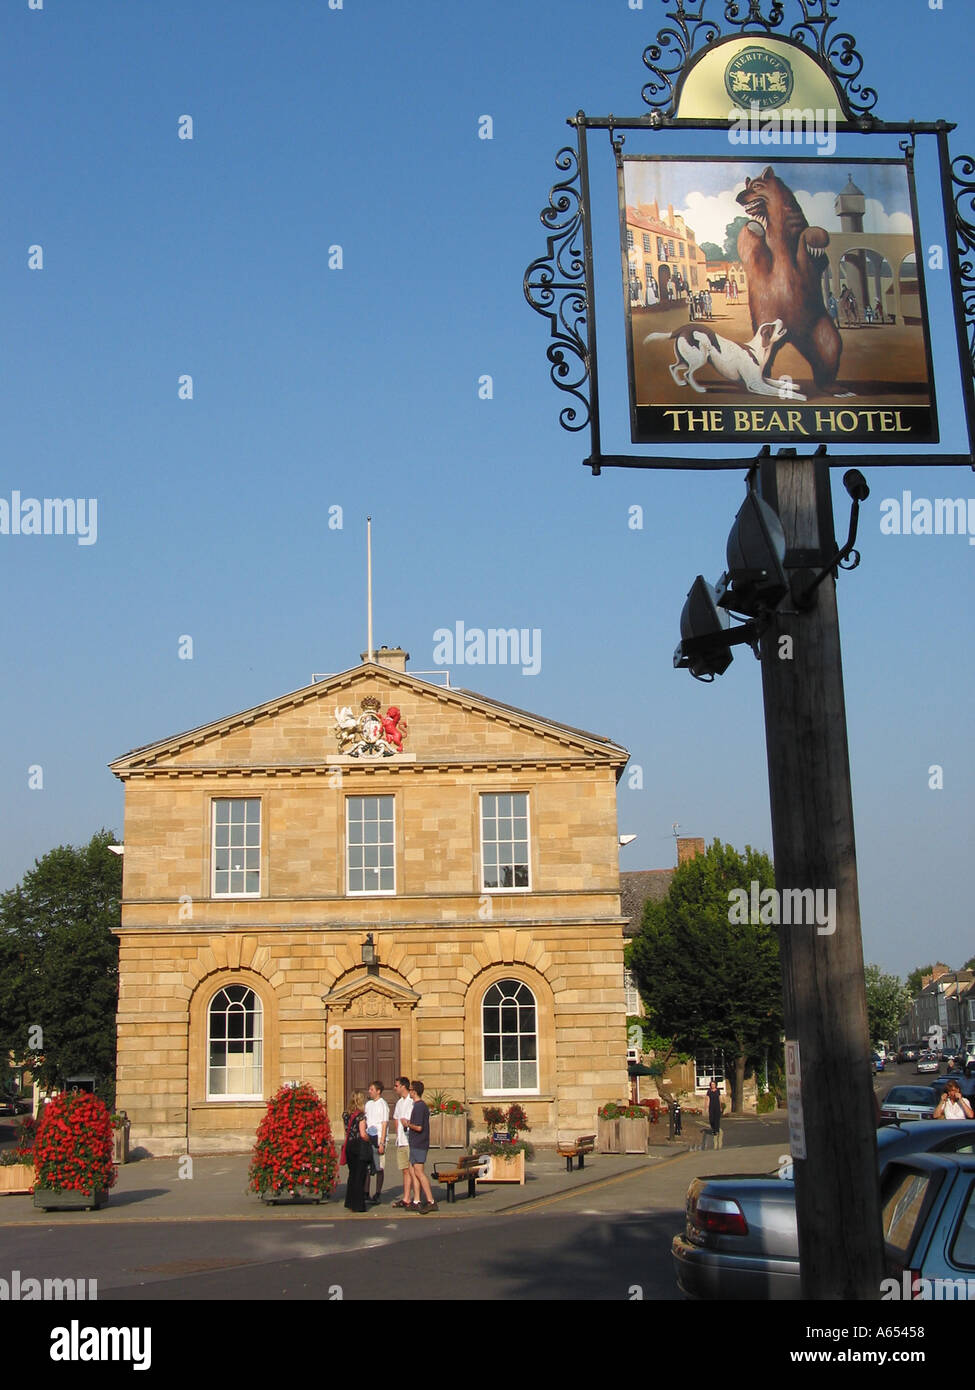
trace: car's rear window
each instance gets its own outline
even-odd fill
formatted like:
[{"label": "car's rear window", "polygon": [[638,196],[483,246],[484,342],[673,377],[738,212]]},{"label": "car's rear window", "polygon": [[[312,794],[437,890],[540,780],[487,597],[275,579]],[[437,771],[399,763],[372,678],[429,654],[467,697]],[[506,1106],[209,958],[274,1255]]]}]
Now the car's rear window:
[{"label": "car's rear window", "polygon": [[884,1098],[883,1105],[922,1105],[932,1104],[934,1100],[934,1093],[932,1087],[922,1086],[898,1086],[892,1088]]},{"label": "car's rear window", "polygon": [[975,1268],[975,1184],[971,1184],[969,1188],[962,1215],[950,1252],[950,1258],[956,1266]]},{"label": "car's rear window", "polygon": [[926,1172],[915,1172],[895,1163],[889,1166],[884,1176],[881,1194],[883,1235],[887,1246],[887,1254],[901,1265],[907,1265],[915,1234],[919,1230],[939,1180],[939,1175]]}]

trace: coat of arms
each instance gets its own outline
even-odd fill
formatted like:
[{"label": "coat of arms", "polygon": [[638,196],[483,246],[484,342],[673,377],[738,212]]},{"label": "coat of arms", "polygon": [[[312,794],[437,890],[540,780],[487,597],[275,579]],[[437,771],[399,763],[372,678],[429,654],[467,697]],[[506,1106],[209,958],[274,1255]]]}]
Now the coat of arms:
[{"label": "coat of arms", "polygon": [[388,757],[403,751],[403,739],[407,733],[407,725],[397,707],[391,705],[384,716],[381,712],[381,703],[375,696],[365,696],[360,703],[360,712],[357,716],[350,706],[337,707],[335,711],[336,731],[340,754],[354,757],[367,756],[379,756]]}]

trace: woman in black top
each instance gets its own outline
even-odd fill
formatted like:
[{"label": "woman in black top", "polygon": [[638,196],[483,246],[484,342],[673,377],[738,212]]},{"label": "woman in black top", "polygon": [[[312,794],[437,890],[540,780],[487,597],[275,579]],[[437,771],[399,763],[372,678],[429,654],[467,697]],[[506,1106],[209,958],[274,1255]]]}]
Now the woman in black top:
[{"label": "woman in black top", "polygon": [[721,1096],[716,1083],[712,1078],[709,1084],[707,1095],[708,1118],[713,1136],[717,1136],[720,1130],[721,1110]]},{"label": "woman in black top", "polygon": [[370,1145],[364,1114],[364,1097],[362,1092],[355,1092],[349,1102],[345,1147],[348,1173],[345,1207],[357,1213],[364,1213],[368,1210],[365,1203],[365,1189],[369,1168],[369,1160],[359,1157],[360,1140],[363,1146]]}]

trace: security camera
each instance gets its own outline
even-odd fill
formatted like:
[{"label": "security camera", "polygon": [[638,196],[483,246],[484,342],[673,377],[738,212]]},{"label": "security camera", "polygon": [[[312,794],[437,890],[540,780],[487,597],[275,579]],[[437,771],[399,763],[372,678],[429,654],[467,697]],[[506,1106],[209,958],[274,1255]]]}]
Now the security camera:
[{"label": "security camera", "polygon": [[855,469],[850,469],[843,475],[843,484],[851,499],[857,502],[864,502],[869,496],[869,487],[862,473]]}]

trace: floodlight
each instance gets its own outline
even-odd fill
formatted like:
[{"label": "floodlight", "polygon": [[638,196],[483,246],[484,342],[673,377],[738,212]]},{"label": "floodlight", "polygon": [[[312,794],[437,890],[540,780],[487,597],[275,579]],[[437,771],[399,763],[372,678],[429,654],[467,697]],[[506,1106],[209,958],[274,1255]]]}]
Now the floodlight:
[{"label": "floodlight", "polygon": [[687,595],[680,619],[681,642],[674,654],[674,667],[688,669],[695,678],[709,680],[724,672],[732,662],[733,656],[728,647],[727,634],[730,627],[730,617],[717,606],[715,589],[699,574]]},{"label": "floodlight", "polygon": [[778,514],[754,491],[750,489],[737,515],[727,542],[727,571],[718,582],[716,603],[721,607],[750,616],[775,608],[788,591],[789,587],[783,564],[786,551],[785,535]]}]

